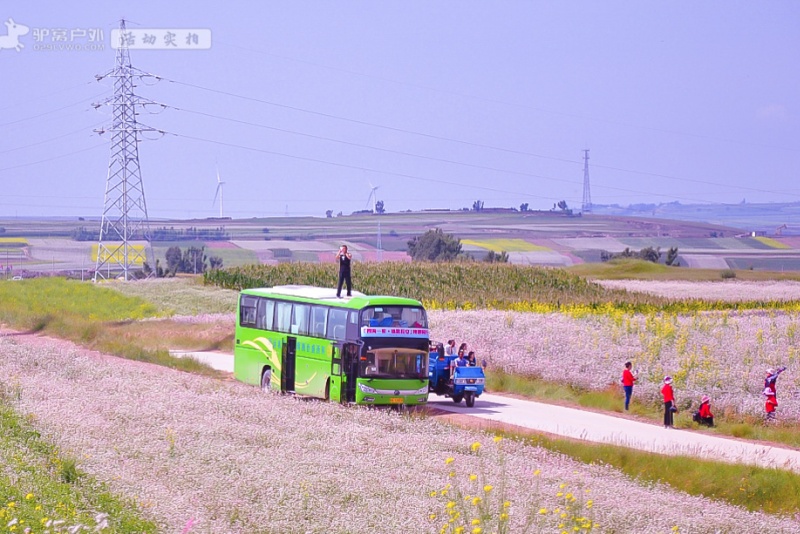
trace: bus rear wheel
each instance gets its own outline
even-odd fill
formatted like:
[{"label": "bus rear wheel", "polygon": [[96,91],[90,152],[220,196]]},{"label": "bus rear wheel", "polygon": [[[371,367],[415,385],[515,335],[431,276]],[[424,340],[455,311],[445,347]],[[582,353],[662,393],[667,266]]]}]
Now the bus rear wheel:
[{"label": "bus rear wheel", "polygon": [[261,379],[261,389],[266,392],[270,391],[271,373],[271,369],[265,369],[262,374]]}]

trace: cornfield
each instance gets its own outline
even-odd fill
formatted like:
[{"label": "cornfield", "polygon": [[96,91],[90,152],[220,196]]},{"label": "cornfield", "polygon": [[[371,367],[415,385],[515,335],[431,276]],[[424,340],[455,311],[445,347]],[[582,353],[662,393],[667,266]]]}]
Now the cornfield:
[{"label": "cornfield", "polygon": [[[720,310],[759,309],[800,310],[800,301],[771,301],[732,302],[693,300],[675,300],[648,294],[628,292],[620,289],[608,289],[562,270],[507,264],[463,263],[432,263],[368,262],[356,264],[353,273],[354,289],[367,294],[381,294],[414,298],[423,302],[430,309],[492,309],[537,312],[561,311],[575,314],[638,313],[666,312],[679,313]],[[335,266],[315,263],[285,263],[276,265],[251,265],[207,272],[204,276],[204,283],[234,290],[290,284],[335,287],[338,274]]]}]

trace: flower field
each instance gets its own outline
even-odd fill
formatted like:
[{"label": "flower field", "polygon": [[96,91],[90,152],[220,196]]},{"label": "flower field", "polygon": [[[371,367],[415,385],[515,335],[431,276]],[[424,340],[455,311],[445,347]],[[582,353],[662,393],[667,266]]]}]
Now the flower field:
[{"label": "flower field", "polygon": [[540,314],[483,310],[479,311],[429,312],[433,338],[439,340],[456,339],[458,343],[467,342],[479,359],[486,359],[491,368],[588,389],[602,389],[617,385],[625,361],[630,360],[640,376],[634,394],[637,402],[661,403],[660,389],[664,375],[673,376],[678,408],[687,408],[705,394],[711,396],[716,412],[722,415],[726,410],[756,416],[763,414],[763,379],[767,368],[785,365],[789,368],[779,379],[779,413],[781,419],[800,422],[800,350],[796,347],[800,336],[800,317],[797,313],[776,311],[704,312],[679,315],[668,314],[632,315],[619,313],[575,316],[554,313]]},{"label": "flower field", "polygon": [[[270,394],[236,382],[221,381],[89,352],[61,341],[29,336],[0,338],[0,387],[15,391],[0,398],[28,417],[47,440],[76,458],[79,468],[107,483],[111,490],[131,500],[165,532],[199,533],[466,532],[582,532],[705,533],[728,532],[791,533],[800,529],[799,521],[754,513],[705,499],[680,494],[661,486],[637,484],[609,467],[580,464],[565,457],[511,440],[494,441],[491,436],[392,412],[350,408]],[[473,312],[433,315],[438,328],[450,328],[453,323],[474,325]],[[639,325],[628,334],[629,341],[646,334],[648,325]],[[39,494],[36,487],[19,487],[20,495]],[[492,321],[509,321],[505,312],[492,312]],[[114,531],[114,517],[108,517],[108,531]],[[636,346],[620,338],[619,346]],[[0,476],[14,476],[0,467]],[[584,340],[591,347],[591,333]]]}]

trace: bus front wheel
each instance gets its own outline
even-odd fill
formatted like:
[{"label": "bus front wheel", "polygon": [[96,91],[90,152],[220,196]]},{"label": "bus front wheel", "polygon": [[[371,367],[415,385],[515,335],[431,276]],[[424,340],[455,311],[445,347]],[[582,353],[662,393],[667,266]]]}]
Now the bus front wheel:
[{"label": "bus front wheel", "polygon": [[262,372],[261,381],[261,389],[266,392],[270,391],[271,373],[271,369],[267,368]]}]

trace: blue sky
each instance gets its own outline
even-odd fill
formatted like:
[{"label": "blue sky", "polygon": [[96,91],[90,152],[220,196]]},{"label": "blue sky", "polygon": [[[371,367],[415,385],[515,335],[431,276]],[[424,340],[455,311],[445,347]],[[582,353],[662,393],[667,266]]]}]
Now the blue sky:
[{"label": "blue sky", "polygon": [[[583,149],[590,149],[591,200],[597,204],[774,202],[800,200],[800,1],[579,1],[367,0],[188,3],[140,1],[128,4],[106,0],[77,3],[0,1],[0,22],[12,18],[32,31],[18,38],[24,49],[0,48],[0,217],[38,215],[101,216],[109,155],[108,139],[92,131],[110,123],[110,109],[91,106],[111,94],[111,84],[94,80],[115,65],[110,33],[124,16],[130,29],[210,29],[212,44],[208,50],[131,50],[132,65],[163,79],[140,81],[136,93],[169,107],[140,110],[139,120],[165,134],[146,134],[138,149],[150,218],[198,218],[215,216],[216,167],[224,181],[224,214],[235,218],[292,215],[324,216],[326,209],[347,213],[366,208],[371,184],[388,211],[467,207],[480,198],[486,206],[549,208],[560,199],[579,209],[583,192]],[[42,29],[103,30],[103,40],[91,43],[80,32],[73,42],[90,50],[43,49]],[[0,24],[0,47],[11,42]]]}]

